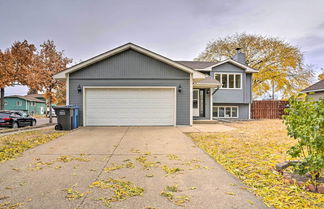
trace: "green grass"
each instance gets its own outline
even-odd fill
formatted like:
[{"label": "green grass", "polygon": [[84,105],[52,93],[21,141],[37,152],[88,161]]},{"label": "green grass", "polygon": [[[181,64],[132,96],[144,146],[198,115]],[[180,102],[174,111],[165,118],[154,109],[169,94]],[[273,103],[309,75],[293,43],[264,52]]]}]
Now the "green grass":
[{"label": "green grass", "polygon": [[46,143],[66,134],[67,132],[60,132],[52,130],[47,129],[43,130],[29,131],[9,135],[0,137],[0,162],[3,162],[14,158],[21,155],[23,152],[38,145]]},{"label": "green grass", "polygon": [[253,192],[258,196],[262,197],[266,205],[281,209],[301,209],[299,208],[315,209],[324,207],[324,195],[309,192],[295,185],[285,184],[281,175],[274,170],[274,166],[280,162],[292,159],[285,153],[296,141],[288,137],[286,129],[281,120],[264,120],[262,121],[238,122],[230,125],[238,129],[227,132],[210,134],[194,133],[190,134],[193,140],[199,147],[205,151],[219,163],[223,165],[229,172],[235,175],[239,178],[247,185],[249,190]]}]

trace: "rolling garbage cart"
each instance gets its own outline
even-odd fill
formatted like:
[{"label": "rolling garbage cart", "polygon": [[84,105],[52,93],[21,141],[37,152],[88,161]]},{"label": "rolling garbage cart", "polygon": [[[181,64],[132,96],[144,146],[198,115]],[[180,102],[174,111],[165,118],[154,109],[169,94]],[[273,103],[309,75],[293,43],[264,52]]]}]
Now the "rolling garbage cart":
[{"label": "rolling garbage cart", "polygon": [[57,125],[55,126],[55,130],[71,130],[79,127],[79,110],[78,106],[74,105],[69,105],[65,106],[54,106],[53,108],[57,117]]}]

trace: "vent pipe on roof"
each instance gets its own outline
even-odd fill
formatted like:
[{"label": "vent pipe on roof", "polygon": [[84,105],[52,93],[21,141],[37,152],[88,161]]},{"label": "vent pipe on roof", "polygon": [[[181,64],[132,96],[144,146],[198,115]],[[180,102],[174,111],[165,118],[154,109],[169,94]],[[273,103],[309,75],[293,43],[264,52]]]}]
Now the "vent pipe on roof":
[{"label": "vent pipe on roof", "polygon": [[243,64],[246,64],[246,58],[245,53],[241,52],[241,48],[236,48],[237,53],[232,57],[232,59]]}]

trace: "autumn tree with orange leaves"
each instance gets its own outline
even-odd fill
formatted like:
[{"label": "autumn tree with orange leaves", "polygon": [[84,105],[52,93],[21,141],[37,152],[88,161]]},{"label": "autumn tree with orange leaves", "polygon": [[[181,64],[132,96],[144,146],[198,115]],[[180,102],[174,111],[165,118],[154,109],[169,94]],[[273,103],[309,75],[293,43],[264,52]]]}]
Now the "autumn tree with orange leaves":
[{"label": "autumn tree with orange leaves", "polygon": [[319,74],[318,79],[320,80],[324,80],[324,69],[322,67],[322,70],[321,68],[322,72],[323,73]]},{"label": "autumn tree with orange leaves", "polygon": [[[26,40],[22,42],[16,42],[9,48],[3,51],[0,51],[0,78],[1,98],[4,98],[4,88],[9,86],[18,85],[25,85],[34,91],[44,91],[50,108],[52,103],[57,101],[56,100],[54,89],[55,90],[64,88],[64,84],[60,81],[53,79],[53,75],[65,69],[72,60],[64,56],[63,51],[58,51],[53,41],[49,40],[40,45],[40,52],[33,44],[29,44]],[[4,100],[1,99],[0,109],[4,109]],[[50,110],[50,123],[52,123],[52,116]]]},{"label": "autumn tree with orange leaves", "polygon": [[33,44],[29,44],[26,40],[22,42],[14,42],[12,46],[4,51],[0,51],[0,80],[1,96],[0,109],[4,109],[4,88],[8,86],[18,85],[18,84],[22,85],[26,85],[34,89],[41,90],[42,87],[36,78],[38,78],[38,75],[41,74],[41,70],[39,67],[38,57],[37,53],[36,48]]},{"label": "autumn tree with orange leaves", "polygon": [[[61,89],[64,84],[62,81],[57,80],[53,78],[53,75],[65,69],[73,60],[65,57],[63,51],[58,51],[53,41],[49,40],[40,45],[41,49],[38,56],[39,67],[42,74],[37,75],[38,80],[44,91],[49,104],[49,107],[53,104],[51,103],[56,102],[55,94],[54,90]],[[49,117],[50,115],[50,123],[52,123],[52,112],[50,108]]]}]

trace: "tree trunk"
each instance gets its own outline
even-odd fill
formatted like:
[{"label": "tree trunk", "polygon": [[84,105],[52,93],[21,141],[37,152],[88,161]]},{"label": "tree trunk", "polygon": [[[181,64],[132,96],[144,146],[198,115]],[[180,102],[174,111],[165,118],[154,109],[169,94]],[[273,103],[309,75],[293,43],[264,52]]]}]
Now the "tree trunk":
[{"label": "tree trunk", "polygon": [[0,88],[1,93],[0,94],[0,110],[4,110],[4,99],[5,89],[4,88]]},{"label": "tree trunk", "polygon": [[52,116],[52,104],[51,99],[52,101],[52,97],[50,94],[49,99],[49,122],[50,124],[53,123]]}]

